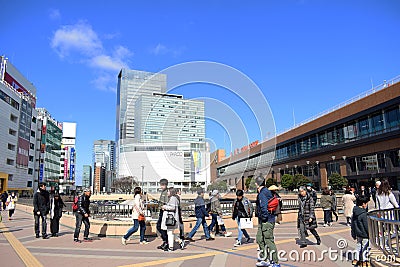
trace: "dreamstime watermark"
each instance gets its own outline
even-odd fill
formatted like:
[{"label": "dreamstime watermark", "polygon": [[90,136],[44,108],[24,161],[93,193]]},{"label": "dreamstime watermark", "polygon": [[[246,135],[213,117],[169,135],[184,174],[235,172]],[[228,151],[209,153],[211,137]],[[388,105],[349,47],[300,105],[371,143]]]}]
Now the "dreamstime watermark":
[{"label": "dreamstime watermark", "polygon": [[[365,250],[361,256],[359,250],[355,249],[349,249],[348,244],[346,239],[338,239],[336,244],[336,248],[329,247],[320,251],[318,250],[311,250],[307,249],[303,250],[295,250],[285,251],[287,250],[270,251],[266,248],[258,252],[258,259],[263,260],[272,259],[272,256],[275,252],[280,262],[323,262],[327,260],[334,262],[346,262],[361,258],[365,261],[368,261],[370,256],[369,253],[369,249]],[[387,257],[380,259],[379,260],[377,255],[376,261],[387,261],[385,262],[393,261],[393,263],[395,259]]]}]

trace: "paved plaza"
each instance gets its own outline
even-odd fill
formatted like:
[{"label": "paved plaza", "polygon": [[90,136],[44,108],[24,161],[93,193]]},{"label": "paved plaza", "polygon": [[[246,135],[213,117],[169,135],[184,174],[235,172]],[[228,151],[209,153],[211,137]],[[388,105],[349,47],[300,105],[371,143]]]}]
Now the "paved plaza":
[{"label": "paved plaza", "polygon": [[[73,229],[61,225],[60,237],[53,237],[47,240],[35,238],[33,228],[33,215],[21,210],[17,209],[13,220],[9,221],[6,212],[2,212],[4,221],[0,224],[0,262],[6,267],[35,266],[156,266],[180,267],[211,266],[215,267],[228,266],[254,266],[257,259],[257,245],[254,241],[237,248],[233,247],[237,233],[237,229],[231,229],[233,236],[228,238],[218,236],[215,241],[206,241],[200,230],[194,238],[196,242],[188,244],[184,250],[178,248],[173,252],[164,252],[156,249],[161,242],[159,238],[149,237],[150,243],[145,245],[140,245],[138,239],[132,239],[125,247],[121,243],[120,238],[110,237],[102,238],[94,237],[92,242],[73,243]],[[297,231],[295,223],[285,223],[276,226],[275,231],[276,242],[281,258],[288,258],[281,261],[281,266],[351,266],[351,262],[346,255],[346,251],[355,249],[355,244],[350,235],[350,228],[345,225],[344,218],[340,217],[339,221],[331,227],[325,227],[319,226],[318,231],[321,236],[322,242],[321,246],[314,245],[315,239],[310,237],[310,244],[306,249],[301,249],[296,245]],[[256,228],[250,231],[251,238],[256,236]],[[338,249],[338,239],[340,244]]]}]

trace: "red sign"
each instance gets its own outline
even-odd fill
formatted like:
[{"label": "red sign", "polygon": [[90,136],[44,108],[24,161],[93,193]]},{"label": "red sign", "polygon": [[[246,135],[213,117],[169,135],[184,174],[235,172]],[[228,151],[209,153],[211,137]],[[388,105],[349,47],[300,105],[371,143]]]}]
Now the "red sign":
[{"label": "red sign", "polygon": [[17,90],[17,91],[26,96],[28,96],[31,101],[31,104],[34,109],[36,105],[36,100],[34,96],[27,90],[17,81],[9,74],[6,72],[5,71],[4,79],[9,85]]},{"label": "red sign", "polygon": [[19,137],[18,139],[17,154],[16,162],[17,166],[22,166],[26,167],[28,166],[29,156],[29,148],[30,144],[29,141],[26,140]]}]

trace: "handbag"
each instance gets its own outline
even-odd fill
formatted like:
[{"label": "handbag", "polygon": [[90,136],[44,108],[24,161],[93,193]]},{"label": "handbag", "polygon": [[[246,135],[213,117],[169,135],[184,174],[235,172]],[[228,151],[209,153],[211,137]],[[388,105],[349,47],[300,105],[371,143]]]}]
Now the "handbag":
[{"label": "handbag", "polygon": [[168,213],[166,219],[166,223],[165,221],[166,226],[175,226],[176,224],[176,220],[175,218],[172,214]]},{"label": "handbag", "polygon": [[139,214],[138,219],[138,221],[145,221],[145,216],[143,214]]},{"label": "handbag", "polygon": [[252,229],[253,227],[253,222],[252,218],[240,218],[239,224],[240,222],[240,228],[243,229]]}]

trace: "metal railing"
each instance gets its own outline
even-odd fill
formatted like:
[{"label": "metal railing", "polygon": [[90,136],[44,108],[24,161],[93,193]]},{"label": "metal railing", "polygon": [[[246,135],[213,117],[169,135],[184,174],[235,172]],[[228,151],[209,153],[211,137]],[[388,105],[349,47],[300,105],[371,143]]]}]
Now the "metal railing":
[{"label": "metal railing", "polygon": [[322,112],[318,113],[318,114],[299,123],[289,128],[279,132],[277,135],[281,135],[294,129],[308,123],[328,114],[346,106],[351,104],[376,92],[386,88],[399,82],[400,82],[400,76],[391,79],[381,84],[376,86],[371,89],[356,96],[331,108]]},{"label": "metal railing", "polygon": [[400,228],[400,211],[399,207],[394,209],[380,210],[375,210],[368,213],[368,222],[369,238],[371,245],[378,249],[384,254],[386,259],[400,263],[400,236],[399,232]]}]

